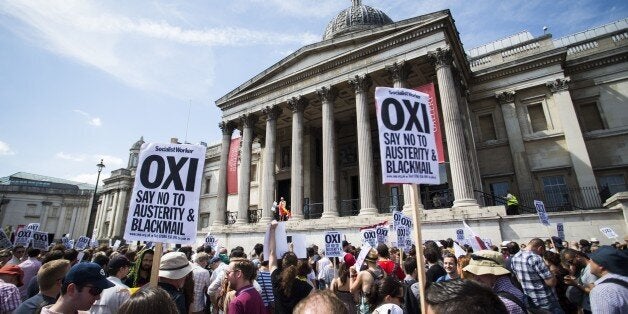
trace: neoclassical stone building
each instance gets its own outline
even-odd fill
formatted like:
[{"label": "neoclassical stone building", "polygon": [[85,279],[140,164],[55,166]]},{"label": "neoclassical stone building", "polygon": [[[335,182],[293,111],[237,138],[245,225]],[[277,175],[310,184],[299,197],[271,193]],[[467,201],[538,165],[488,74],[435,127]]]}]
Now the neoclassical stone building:
[{"label": "neoclassical stone building", "polygon": [[[524,32],[465,51],[450,11],[445,10],[395,22],[378,10],[356,1],[330,21],[320,42],[303,47],[233,90],[215,102],[222,112],[222,143],[207,147],[198,230],[215,234],[223,245],[244,245],[249,248],[261,240],[267,222],[273,218],[272,203],[284,196],[291,210],[290,231],[307,234],[311,242],[322,243],[322,232],[331,228],[342,230],[350,241],[357,241],[358,227],[390,219],[391,209],[410,210],[408,187],[382,184],[373,90],[377,86],[414,88],[431,83],[435,86],[445,150],[445,163],[441,165],[442,185],[422,187],[423,238],[451,238],[463,218],[492,240],[532,238],[538,235],[538,220],[527,206],[536,198],[545,201],[553,221],[567,225],[567,238],[600,237],[599,226],[610,226],[623,235],[627,226],[619,206],[628,195],[614,193],[626,190],[628,171],[628,18],[555,40],[550,34],[536,37]],[[96,220],[96,233],[100,239],[122,235],[129,201],[140,141],[131,150],[128,169],[120,169],[105,182]],[[242,136],[237,151],[237,193],[228,194],[227,177],[232,136]],[[501,200],[508,190],[519,196],[523,206],[521,216],[506,216]],[[600,187],[607,187],[608,191],[600,194]],[[603,205],[605,197],[616,195]]]}]

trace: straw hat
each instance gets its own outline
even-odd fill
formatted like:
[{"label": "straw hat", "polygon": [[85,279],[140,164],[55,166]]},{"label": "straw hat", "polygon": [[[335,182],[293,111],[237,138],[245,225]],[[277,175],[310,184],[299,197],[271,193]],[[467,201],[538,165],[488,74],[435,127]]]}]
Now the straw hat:
[{"label": "straw hat", "polygon": [[498,252],[490,250],[483,250],[472,254],[470,262],[468,266],[464,267],[463,271],[467,271],[475,275],[483,275],[487,274],[498,275],[505,275],[510,273],[507,269],[503,267],[503,256]]}]

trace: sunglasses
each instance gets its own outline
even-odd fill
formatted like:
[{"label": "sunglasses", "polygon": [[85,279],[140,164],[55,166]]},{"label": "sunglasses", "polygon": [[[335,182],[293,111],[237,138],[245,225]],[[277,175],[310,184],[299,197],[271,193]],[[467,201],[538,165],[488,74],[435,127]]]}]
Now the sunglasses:
[{"label": "sunglasses", "polygon": [[87,285],[83,287],[85,288],[89,288],[88,292],[93,296],[97,296],[101,294],[103,290],[103,289],[94,286],[88,285]]}]

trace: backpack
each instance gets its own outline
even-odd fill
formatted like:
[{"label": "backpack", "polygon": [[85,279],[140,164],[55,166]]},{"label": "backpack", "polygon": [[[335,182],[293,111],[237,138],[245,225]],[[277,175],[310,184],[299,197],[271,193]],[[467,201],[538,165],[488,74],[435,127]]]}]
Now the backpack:
[{"label": "backpack", "polygon": [[610,279],[606,279],[598,284],[609,283],[614,283],[619,285],[627,289],[628,289],[628,282],[625,281],[617,278],[608,278]]}]

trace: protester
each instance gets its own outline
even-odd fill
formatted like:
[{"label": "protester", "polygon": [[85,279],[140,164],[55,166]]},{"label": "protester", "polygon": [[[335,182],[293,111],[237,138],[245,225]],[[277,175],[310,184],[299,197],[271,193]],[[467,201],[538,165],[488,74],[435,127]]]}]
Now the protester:
[{"label": "protester", "polygon": [[11,259],[13,257],[12,253],[10,249],[4,249],[0,250],[0,268],[7,264]]},{"label": "protester", "polygon": [[481,283],[492,290],[502,300],[509,314],[522,314],[526,313],[526,299],[522,291],[515,287],[510,280],[510,273],[503,265],[503,257],[501,253],[490,250],[482,250],[472,254],[470,263],[463,269],[473,275],[473,279]]},{"label": "protester", "polygon": [[18,287],[23,285],[22,279],[23,275],[22,269],[15,265],[4,265],[0,270],[0,313],[11,313],[18,308],[21,302],[20,293]]},{"label": "protester", "polygon": [[279,213],[280,217],[280,221],[287,221],[291,216],[291,212],[287,207],[287,205],[285,199],[282,197],[280,197],[280,200],[278,204]]},{"label": "protester", "polygon": [[424,255],[428,268],[426,272],[426,284],[428,285],[434,282],[439,278],[447,274],[445,270],[438,262],[440,257],[440,253],[438,249],[433,247],[426,247],[425,252],[424,250]]},{"label": "protester", "polygon": [[273,314],[274,312],[274,297],[272,285],[271,275],[268,266],[268,260],[262,261],[258,270],[257,277],[257,281],[260,285],[261,289],[261,296],[268,313]]},{"label": "protester", "polygon": [[466,255],[462,256],[459,256],[457,260],[457,271],[460,277],[460,278],[465,279],[468,277],[466,272],[463,269],[470,263],[471,257]]},{"label": "protester", "polygon": [[409,256],[404,262],[404,269],[406,273],[406,279],[404,279],[405,292],[404,297],[404,307],[407,313],[416,313],[420,311],[419,296],[419,288],[420,290],[418,279],[418,267],[416,258],[413,256]]},{"label": "protester", "polygon": [[175,303],[180,314],[188,314],[188,308],[186,304],[185,296],[182,290],[186,277],[192,270],[192,266],[183,252],[171,252],[163,255],[160,261],[158,286],[165,290],[171,297]]},{"label": "protester", "polygon": [[124,302],[129,299],[130,295],[129,287],[122,282],[122,279],[126,277],[130,271],[130,268],[132,264],[124,255],[118,255],[111,259],[107,267],[109,275],[106,279],[115,285],[102,291],[100,299],[93,304],[90,310],[91,314],[115,314]]},{"label": "protester", "polygon": [[107,280],[103,269],[95,263],[88,262],[77,264],[71,267],[69,271],[63,279],[60,291],[60,296],[54,304],[43,307],[41,311],[42,314],[54,314],[61,313],[65,314],[86,313],[96,300],[100,299],[100,295],[103,290],[114,286],[114,284]]},{"label": "protester", "polygon": [[213,309],[212,313],[218,314],[219,307],[217,302],[220,295],[223,291],[220,289],[222,285],[223,281],[225,277],[225,272],[228,268],[228,264],[225,264],[219,256],[215,256],[209,260],[209,266],[212,271],[210,278],[210,282],[209,286],[207,290],[207,295],[209,296]]},{"label": "protester", "polygon": [[550,271],[555,277],[557,282],[555,287],[555,291],[560,305],[563,310],[568,313],[572,312],[577,311],[577,305],[569,301],[566,295],[566,293],[568,286],[565,282],[565,277],[569,275],[568,270],[563,267],[560,260],[560,254],[550,251],[546,251],[543,255],[543,259]]},{"label": "protester", "polygon": [[[28,283],[36,276],[38,271],[42,264],[38,259],[39,254],[41,250],[30,247],[27,250],[27,259],[18,265],[22,270],[24,274],[23,282]],[[27,285],[22,285],[19,289],[22,300],[27,300]]]},{"label": "protester", "polygon": [[403,314],[404,312],[402,306],[404,303],[404,291],[402,283],[394,276],[386,276],[376,287],[373,292],[369,297],[369,305],[374,308],[373,313]]},{"label": "protester", "polygon": [[377,246],[378,258],[377,265],[386,272],[387,276],[395,275],[399,280],[403,280],[405,277],[404,271],[401,268],[399,264],[391,260],[390,257],[389,249],[387,245],[382,243]]},{"label": "protester", "polygon": [[535,238],[528,243],[526,250],[522,250],[512,257],[512,269],[522,286],[524,292],[531,300],[530,307],[539,307],[556,314],[563,313],[563,311],[559,304],[558,299],[553,288],[558,283],[556,279],[544,262],[541,256],[545,251],[545,244],[541,239]]},{"label": "protester", "polygon": [[4,265],[18,265],[25,260],[25,254],[26,250],[24,246],[20,245],[15,245],[11,251],[12,253],[12,258]]},{"label": "protester", "polygon": [[348,313],[352,314],[356,314],[356,302],[357,298],[356,295],[350,292],[350,282],[349,277],[350,275],[349,266],[344,262],[340,264],[338,271],[338,277],[333,279],[330,285],[330,289],[343,303],[347,309]]},{"label": "protester", "polygon": [[512,194],[508,191],[506,195],[507,207],[506,212],[507,210],[507,215],[519,215],[519,204],[517,198]]},{"label": "protester", "polygon": [[177,306],[166,291],[159,287],[148,287],[139,290],[130,297],[119,309],[118,314],[136,314],[140,313],[157,314],[169,314],[178,313]]},{"label": "protester", "polygon": [[232,260],[226,273],[231,287],[236,290],[234,298],[228,303],[228,314],[243,314],[247,313],[258,314],[263,314],[267,313],[263,301],[259,292],[254,287],[252,283],[256,275],[255,267],[251,260],[244,259],[236,259]]},{"label": "protester", "polygon": [[[24,282],[27,286],[27,298],[31,298],[39,293],[38,276],[34,276],[28,283]],[[44,257],[42,261],[42,266],[51,261],[62,259],[64,255],[62,250],[50,250]],[[71,263],[70,266],[71,268]]]},{"label": "protester", "polygon": [[41,310],[42,307],[55,303],[60,292],[63,279],[70,269],[70,262],[63,259],[49,261],[40,267],[36,276],[39,287],[39,293],[23,302],[14,314],[31,314]]},{"label": "protester", "polygon": [[194,295],[190,310],[190,314],[200,314],[205,312],[206,303],[205,298],[205,293],[210,283],[210,273],[206,268],[209,263],[209,254],[202,252],[195,254],[194,259],[194,265],[192,269],[194,288],[193,295]]},{"label": "protester", "polygon": [[601,246],[597,251],[589,255],[590,259],[589,263],[591,268],[591,273],[599,277],[590,293],[590,300],[592,313],[628,313],[628,251],[615,249],[609,246]]},{"label": "protester", "polygon": [[355,265],[350,268],[350,293],[360,293],[360,302],[359,306],[361,311],[369,311],[369,305],[368,300],[378,287],[381,281],[385,278],[386,274],[377,264],[378,255],[376,250],[371,249],[365,259],[367,266],[366,270],[358,272],[357,266],[361,265]]},{"label": "protester", "polygon": [[150,277],[154,252],[152,249],[145,249],[140,251],[132,267],[125,283],[128,287],[132,288],[141,287],[150,281]]},{"label": "protester", "polygon": [[446,281],[459,278],[457,263],[457,259],[454,254],[449,253],[444,256],[443,267],[446,273],[446,275],[440,277],[435,281],[437,282]]},{"label": "protester", "polygon": [[292,313],[294,306],[308,295],[314,290],[311,285],[301,280],[297,279],[298,264],[299,262],[295,254],[291,252],[284,253],[281,260],[276,259],[276,244],[275,233],[278,223],[274,221],[270,223],[269,242],[269,268],[271,272],[271,278],[273,287],[273,291],[275,299],[275,313],[281,314],[284,313]]},{"label": "protester", "polygon": [[484,286],[471,280],[456,279],[448,281],[434,283],[430,285],[426,292],[427,313],[442,314],[457,314],[461,313],[468,314],[501,314],[507,312],[506,308],[503,303],[491,289]]},{"label": "protester", "polygon": [[598,277],[592,274],[589,259],[584,253],[573,249],[566,249],[561,252],[561,262],[569,268],[570,274],[564,278],[565,284],[569,285],[566,292],[566,295],[569,300],[580,307],[584,313],[591,313],[591,308],[589,295]]},{"label": "protester", "polygon": [[323,313],[346,314],[350,314],[340,299],[328,290],[320,290],[312,293],[297,304],[294,309],[293,313],[298,314],[314,314]]}]

